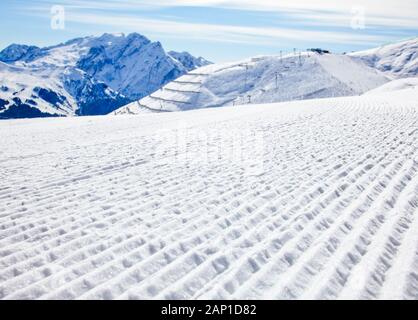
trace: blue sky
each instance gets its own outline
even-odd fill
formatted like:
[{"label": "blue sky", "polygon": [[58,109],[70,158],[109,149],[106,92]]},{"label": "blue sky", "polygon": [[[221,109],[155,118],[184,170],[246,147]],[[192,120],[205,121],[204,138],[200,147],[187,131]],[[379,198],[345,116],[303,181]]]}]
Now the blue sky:
[{"label": "blue sky", "polygon": [[[338,52],[366,49],[387,43],[418,36],[418,0],[406,0],[399,1],[391,0],[347,0],[339,2],[331,0],[162,0],[32,0],[1,0],[0,5],[0,16],[1,26],[0,49],[12,43],[32,44],[42,46],[56,44],[76,37],[100,34],[106,32],[139,32],[154,41],[160,41],[167,50],[188,51],[195,55],[199,55],[216,62],[233,60],[256,55],[269,54],[313,47],[323,47]],[[50,11],[56,4],[65,11],[65,29],[51,29],[51,19],[58,17]]]}]

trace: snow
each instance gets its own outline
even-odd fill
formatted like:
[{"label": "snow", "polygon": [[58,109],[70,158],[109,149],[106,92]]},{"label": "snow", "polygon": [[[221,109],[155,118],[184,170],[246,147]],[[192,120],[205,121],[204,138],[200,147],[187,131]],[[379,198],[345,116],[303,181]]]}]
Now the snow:
[{"label": "snow", "polygon": [[361,60],[369,65],[382,71],[395,78],[413,77],[417,75],[418,71],[418,38],[408,40],[381,46],[381,47],[359,52],[351,53],[350,56]]},{"label": "snow", "polygon": [[298,299],[311,298],[418,299],[418,94],[418,90],[412,88],[409,95],[380,94],[256,105],[130,116],[13,120],[0,122],[0,199],[0,299]]},{"label": "snow", "polygon": [[354,58],[344,55],[301,53],[301,55],[273,56],[260,56],[232,63],[210,65],[195,70],[169,83],[150,95],[117,110],[114,114],[125,114],[161,111],[180,111],[211,107],[278,102],[318,98],[360,95],[389,81],[389,79],[379,71],[368,66]]},{"label": "snow", "polygon": [[201,67],[212,64],[213,63],[201,57],[196,58],[189,53],[187,52],[181,52],[169,51],[168,54],[182,64],[187,70],[187,71],[191,71],[200,67]]},{"label": "snow", "polygon": [[130,102],[146,96],[168,82],[184,74],[188,71],[210,63],[202,58],[195,58],[187,53],[172,53],[178,60],[165,52],[160,42],[152,42],[140,34],[134,33],[129,35],[119,34],[106,34],[75,39],[55,46],[44,48],[31,47],[22,45],[12,45],[0,52],[0,61],[7,62],[4,67],[0,66],[0,79],[9,79],[10,73],[3,73],[3,69],[13,69],[15,84],[23,82],[26,89],[23,99],[19,96],[23,104],[27,97],[33,95],[33,87],[42,85],[43,89],[51,90],[55,94],[66,97],[67,104],[59,106],[43,101],[36,101],[36,105],[30,105],[32,112],[25,112],[29,106],[13,103],[14,91],[4,92],[2,100],[8,101],[8,107],[4,110],[0,109],[0,118],[19,117],[28,117],[36,110],[43,112],[43,116],[52,115],[69,116],[106,114]]},{"label": "snow", "polygon": [[[50,70],[35,70],[22,67],[11,66],[7,64],[0,62],[0,83],[4,90],[0,90],[0,99],[9,102],[8,108],[12,105],[13,99],[19,98],[24,103],[29,100],[36,102],[36,108],[42,112],[48,114],[64,116],[73,116],[75,111],[73,107],[76,104],[73,98],[62,88],[58,73]],[[39,97],[36,93],[36,88],[41,88],[53,91],[65,97],[66,101],[55,106]]]},{"label": "snow", "polygon": [[418,78],[402,78],[404,79],[400,79],[394,80],[382,86],[372,90],[366,93],[367,94],[391,94],[394,92],[402,91],[402,93],[411,92],[413,93],[418,87]]}]

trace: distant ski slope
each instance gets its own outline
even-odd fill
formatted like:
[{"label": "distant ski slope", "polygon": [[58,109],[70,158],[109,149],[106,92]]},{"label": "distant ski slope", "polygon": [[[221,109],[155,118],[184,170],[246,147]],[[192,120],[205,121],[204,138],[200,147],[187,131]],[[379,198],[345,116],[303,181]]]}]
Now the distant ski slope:
[{"label": "distant ski slope", "polygon": [[112,117],[45,119],[0,122],[0,200],[0,299],[259,299],[345,298],[382,299],[418,299],[418,91],[410,90],[408,95],[367,95],[359,97],[313,100],[276,104],[199,110],[183,113],[150,114],[139,117]]},{"label": "distant ski slope", "polygon": [[169,83],[161,89],[142,99],[117,110],[114,114],[126,114],[163,111],[180,111],[210,107],[265,103],[320,98],[358,95],[375,88],[389,81],[382,73],[367,66],[362,62],[345,55],[305,53],[298,55],[289,55],[282,58],[275,56],[258,57],[229,64],[215,64],[197,69]]}]

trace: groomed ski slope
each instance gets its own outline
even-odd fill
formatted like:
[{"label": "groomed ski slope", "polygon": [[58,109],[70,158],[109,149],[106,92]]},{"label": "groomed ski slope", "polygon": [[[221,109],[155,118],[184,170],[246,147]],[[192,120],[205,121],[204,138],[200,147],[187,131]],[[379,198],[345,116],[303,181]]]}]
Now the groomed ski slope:
[{"label": "groomed ski slope", "polygon": [[418,91],[410,90],[406,93],[304,101],[278,104],[208,109],[186,112],[114,117],[15,120],[0,123],[0,298],[5,299],[309,299],[386,299],[418,299]]}]

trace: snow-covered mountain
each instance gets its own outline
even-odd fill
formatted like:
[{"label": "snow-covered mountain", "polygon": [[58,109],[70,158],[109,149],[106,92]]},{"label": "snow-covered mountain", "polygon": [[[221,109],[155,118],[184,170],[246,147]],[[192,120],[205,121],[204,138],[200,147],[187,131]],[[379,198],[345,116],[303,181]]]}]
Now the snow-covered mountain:
[{"label": "snow-covered mountain", "polygon": [[9,63],[15,62],[20,60],[25,61],[32,60],[34,57],[39,55],[41,51],[41,49],[35,46],[31,46],[15,44],[12,44],[0,52],[0,61],[4,62]]},{"label": "snow-covered mountain", "polygon": [[[97,115],[106,114],[132,101],[142,98],[169,82],[195,68],[210,64],[204,58],[196,58],[187,53],[166,53],[160,42],[153,42],[138,33],[128,34],[107,34],[97,37],[78,38],[56,46],[41,48],[30,46],[13,44],[0,52],[1,65],[0,70],[1,87],[0,100],[0,118],[13,118],[45,116]],[[47,95],[38,93],[48,91]]]},{"label": "snow-covered mountain", "polygon": [[13,66],[0,62],[0,119],[8,118],[33,117],[40,117],[74,115],[76,102],[72,96],[64,89],[58,75],[53,73],[43,72],[46,70],[33,70],[26,68]]},{"label": "snow-covered mountain", "polygon": [[98,115],[110,113],[123,114],[150,112],[177,111],[220,106],[276,102],[308,99],[359,95],[379,87],[394,79],[418,76],[418,38],[365,51],[344,55],[309,52],[284,56],[262,56],[231,63],[212,64],[203,58],[196,58],[186,52],[165,52],[160,43],[151,41],[140,34],[107,34],[97,37],[78,38],[59,45],[45,48],[23,45],[12,45],[0,52],[0,77],[1,81],[0,100],[0,118],[46,116]]},{"label": "snow-covered mountain", "polygon": [[382,71],[395,78],[412,77],[416,76],[418,73],[418,38],[413,39],[397,43],[387,45],[373,49],[359,52],[351,53],[350,56],[360,59],[368,64],[369,66],[374,67]]},{"label": "snow-covered mountain", "polygon": [[322,54],[311,52],[306,52],[301,54],[282,56],[267,56],[257,57],[233,63],[209,65],[193,71],[171,82],[152,94],[140,100],[115,111],[114,114],[126,114],[161,111],[178,111],[210,107],[277,102],[294,100],[359,95],[380,86],[389,81],[389,78],[379,71],[366,65],[361,61],[346,55]]},{"label": "snow-covered mountain", "polygon": [[197,58],[191,55],[190,53],[186,52],[179,52],[171,51],[167,53],[172,57],[178,61],[189,71],[191,71],[200,67],[212,64],[212,63],[202,57]]}]

